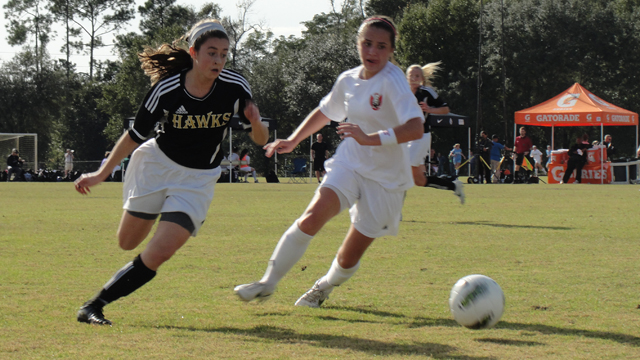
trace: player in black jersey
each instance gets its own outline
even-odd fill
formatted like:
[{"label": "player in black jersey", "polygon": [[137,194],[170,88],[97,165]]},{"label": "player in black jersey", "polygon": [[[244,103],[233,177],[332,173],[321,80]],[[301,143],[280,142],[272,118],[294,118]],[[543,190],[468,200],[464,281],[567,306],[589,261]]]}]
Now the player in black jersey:
[{"label": "player in black jersey", "polygon": [[431,137],[428,114],[446,114],[450,111],[447,104],[436,92],[431,85],[431,80],[436,72],[439,68],[440,62],[427,64],[423,68],[419,65],[411,65],[406,72],[407,79],[414,94],[425,116],[424,131],[422,139],[409,142],[410,158],[415,185],[454,191],[455,195],[459,197],[463,205],[465,199],[462,182],[457,180],[453,181],[435,176],[430,176],[426,175],[425,158],[430,153],[431,147]]},{"label": "player in black jersey", "polygon": [[[153,278],[161,264],[168,260],[190,237],[195,235],[204,221],[213,196],[214,186],[221,173],[220,166],[223,155],[219,145],[226,135],[231,116],[238,113],[245,123],[252,128],[250,136],[258,145],[264,145],[268,139],[267,129],[261,122],[259,110],[253,103],[250,88],[246,80],[238,73],[224,69],[229,47],[229,39],[225,30],[217,20],[203,20],[194,26],[188,34],[171,45],[164,44],[157,51],[149,48],[139,55],[144,71],[151,79],[153,85],[139,108],[133,127],[118,140],[108,160],[97,172],[84,175],[75,182],[76,191],[86,195],[91,187],[105,180],[113,167],[134,150],[126,175],[123,192],[124,210],[118,231],[119,246],[125,250],[133,250],[146,238],[159,214],[160,219],[156,232],[142,253],[116,273],[95,296],[83,305],[76,316],[78,321],[94,324],[111,325],[101,312],[104,306],[135,291]],[[187,51],[178,46],[180,40],[187,40],[189,47]],[[159,123],[159,129],[155,135],[152,130]]]}]

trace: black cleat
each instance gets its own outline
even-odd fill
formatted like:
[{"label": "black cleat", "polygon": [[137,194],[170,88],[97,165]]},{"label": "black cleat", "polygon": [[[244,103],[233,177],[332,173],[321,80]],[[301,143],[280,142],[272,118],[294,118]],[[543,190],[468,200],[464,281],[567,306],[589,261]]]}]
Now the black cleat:
[{"label": "black cleat", "polygon": [[80,308],[77,314],[77,321],[92,324],[103,325],[107,325],[112,326],[112,321],[105,319],[101,308],[98,308],[92,305],[85,305]]}]

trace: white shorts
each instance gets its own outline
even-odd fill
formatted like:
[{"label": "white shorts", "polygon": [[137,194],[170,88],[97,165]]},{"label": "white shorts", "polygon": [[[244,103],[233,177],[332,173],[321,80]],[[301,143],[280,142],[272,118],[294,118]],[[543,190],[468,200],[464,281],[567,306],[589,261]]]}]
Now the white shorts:
[{"label": "white shorts", "polygon": [[65,162],[65,166],[64,170],[67,171],[72,171],[73,169],[73,163],[71,162]]},{"label": "white shorts", "polygon": [[417,167],[425,164],[425,157],[430,156],[431,146],[431,133],[424,133],[421,139],[410,141],[408,144],[410,160],[411,167]]},{"label": "white shorts", "polygon": [[363,177],[354,171],[347,165],[334,159],[325,163],[326,173],[320,187],[327,187],[341,192],[348,202],[350,216],[352,224],[359,232],[368,237],[375,238],[388,235],[397,235],[401,218],[401,211],[403,206],[405,191],[394,191],[386,189],[376,181]]},{"label": "white shorts", "polygon": [[214,187],[221,173],[220,167],[212,169],[193,169],[182,166],[167,157],[159,148],[154,138],[153,139],[146,142],[134,151],[128,166],[123,187],[123,208],[130,211],[152,214],[158,214],[168,212],[183,212],[189,216],[195,228],[191,236],[195,236],[205,219],[214,194]]}]

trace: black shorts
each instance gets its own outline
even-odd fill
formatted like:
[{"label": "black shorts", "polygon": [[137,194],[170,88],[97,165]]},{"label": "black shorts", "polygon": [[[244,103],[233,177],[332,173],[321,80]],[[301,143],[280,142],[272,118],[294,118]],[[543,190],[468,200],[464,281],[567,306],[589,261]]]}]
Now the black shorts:
[{"label": "black shorts", "polygon": [[313,166],[313,170],[316,171],[325,171],[324,165],[325,159],[314,159]]},{"label": "black shorts", "polygon": [[531,165],[534,166],[535,163],[533,159],[529,156],[523,153],[521,154],[516,154],[516,160],[515,165],[520,166],[522,166],[523,160],[526,157]]}]

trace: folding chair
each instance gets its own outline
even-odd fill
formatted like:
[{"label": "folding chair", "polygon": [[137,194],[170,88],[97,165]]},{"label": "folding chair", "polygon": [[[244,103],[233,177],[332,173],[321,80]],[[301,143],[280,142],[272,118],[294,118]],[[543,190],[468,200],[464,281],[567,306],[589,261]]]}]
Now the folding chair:
[{"label": "folding chair", "polygon": [[297,183],[301,183],[306,182],[306,174],[307,164],[306,159],[302,158],[295,158],[287,173],[288,179],[289,177],[289,182]]}]

